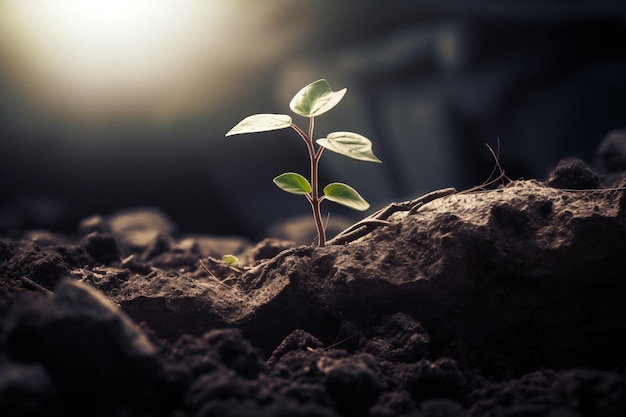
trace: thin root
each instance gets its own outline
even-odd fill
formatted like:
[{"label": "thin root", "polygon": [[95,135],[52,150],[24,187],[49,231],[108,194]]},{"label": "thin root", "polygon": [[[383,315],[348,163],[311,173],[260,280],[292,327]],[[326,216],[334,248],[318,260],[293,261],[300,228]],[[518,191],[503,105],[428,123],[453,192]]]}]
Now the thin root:
[{"label": "thin root", "polygon": [[415,199],[399,203],[391,203],[362,220],[356,223],[337,235],[337,236],[326,243],[332,245],[347,243],[355,240],[369,233],[379,226],[389,226],[392,222],[384,221],[394,213],[400,211],[409,211],[410,214],[416,209],[436,199],[441,198],[456,193],[456,188],[445,188],[428,193]]},{"label": "thin root", "polygon": [[[390,225],[392,223],[384,221],[394,213],[400,211],[409,211],[408,215],[413,215],[417,213],[421,207],[434,200],[457,193],[456,188],[445,188],[428,193],[415,199],[399,203],[391,203],[362,220],[349,227],[327,242],[327,244],[333,245],[347,243],[355,240],[366,235],[378,227]],[[511,181],[506,175],[500,164],[499,159],[500,142],[498,137],[496,152],[488,143],[486,146],[493,157],[495,162],[494,166],[488,178],[481,184],[458,193],[468,193],[479,190],[483,190],[501,180]]]}]

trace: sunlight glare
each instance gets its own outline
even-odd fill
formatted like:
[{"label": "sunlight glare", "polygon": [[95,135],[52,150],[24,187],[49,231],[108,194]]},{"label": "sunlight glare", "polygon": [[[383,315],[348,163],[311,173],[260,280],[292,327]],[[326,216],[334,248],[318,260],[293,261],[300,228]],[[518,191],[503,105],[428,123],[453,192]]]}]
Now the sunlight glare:
[{"label": "sunlight glare", "polygon": [[229,39],[227,29],[240,11],[233,6],[239,2],[203,0],[4,0],[0,5],[0,70],[12,74],[11,84],[24,90],[40,104],[88,117],[102,118],[135,112],[150,112],[149,118],[172,117],[198,106],[198,102],[204,100],[210,82],[215,83],[238,64],[229,61],[235,54],[227,48]]}]

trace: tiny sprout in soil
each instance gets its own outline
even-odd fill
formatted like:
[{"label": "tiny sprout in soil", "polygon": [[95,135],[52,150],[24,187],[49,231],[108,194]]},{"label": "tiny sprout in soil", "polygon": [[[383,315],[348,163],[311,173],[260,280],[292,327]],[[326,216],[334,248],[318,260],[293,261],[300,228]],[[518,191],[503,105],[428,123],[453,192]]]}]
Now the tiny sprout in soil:
[{"label": "tiny sprout in soil", "polygon": [[284,173],[274,178],[274,183],[284,191],[305,196],[311,205],[318,236],[318,246],[323,247],[326,242],[325,232],[320,209],[321,202],[326,199],[353,209],[363,211],[368,209],[370,205],[355,189],[343,183],[332,183],[325,186],[320,197],[318,182],[318,166],[320,157],[325,149],[359,160],[381,163],[382,161],[373,154],[371,141],[365,137],[352,132],[333,132],[322,138],[315,141],[318,145],[317,149],[313,141],[314,119],[335,107],[344,98],[347,88],[334,92],[326,80],[322,79],[309,84],[299,91],[292,99],[289,106],[294,113],[309,119],[308,133],[292,122],[292,118],[288,115],[278,114],[255,114],[242,120],[226,134],[227,137],[233,135],[277,130],[292,127],[306,144],[310,159],[310,181],[300,174],[293,172]]},{"label": "tiny sprout in soil", "polygon": [[239,261],[237,257],[231,254],[227,254],[223,256],[222,259],[228,266],[237,266]]}]

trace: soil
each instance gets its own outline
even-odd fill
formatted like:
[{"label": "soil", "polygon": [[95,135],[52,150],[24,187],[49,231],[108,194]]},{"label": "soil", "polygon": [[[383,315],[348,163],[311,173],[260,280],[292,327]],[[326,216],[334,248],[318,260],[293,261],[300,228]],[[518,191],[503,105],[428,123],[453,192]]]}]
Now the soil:
[{"label": "soil", "polygon": [[[223,416],[367,416],[371,417],[536,416],[626,416],[626,183],[613,176],[609,185],[580,160],[561,162],[547,181],[517,180],[494,188],[446,195],[412,210],[399,210],[357,240],[318,248],[270,238],[254,245],[245,239],[208,236],[178,236],[171,222],[157,210],[132,210],[106,217],[95,215],[82,221],[75,236],[63,236],[47,231],[28,231],[17,237],[0,239],[0,416]],[[225,253],[238,256],[238,266],[228,266],[220,259]]]}]

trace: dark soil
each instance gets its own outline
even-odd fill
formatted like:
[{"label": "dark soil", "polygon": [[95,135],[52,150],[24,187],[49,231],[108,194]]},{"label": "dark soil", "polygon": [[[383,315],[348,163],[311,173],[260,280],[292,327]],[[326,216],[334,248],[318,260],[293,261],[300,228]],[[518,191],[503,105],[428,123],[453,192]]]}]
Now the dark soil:
[{"label": "dark soil", "polygon": [[[139,210],[82,220],[78,236],[60,236],[46,231],[29,231],[18,237],[0,240],[0,416],[291,416],[448,417],[459,416],[581,416],[626,417],[626,195],[623,189],[607,188],[600,177],[579,160],[560,163],[547,181],[515,181],[494,189],[455,194],[434,200],[416,210],[395,212],[387,224],[352,242],[319,248],[270,239],[254,245],[244,239],[177,235],[173,224],[159,211]],[[219,260],[226,253],[238,255],[240,266],[232,269]],[[626,185],[612,176],[612,187]]]}]

